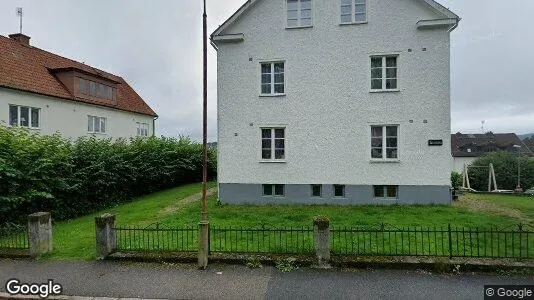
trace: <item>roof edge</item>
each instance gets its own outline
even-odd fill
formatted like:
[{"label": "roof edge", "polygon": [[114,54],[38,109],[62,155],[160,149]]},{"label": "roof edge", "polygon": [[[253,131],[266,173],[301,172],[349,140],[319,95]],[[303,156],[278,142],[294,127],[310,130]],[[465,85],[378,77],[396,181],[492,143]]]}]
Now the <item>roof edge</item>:
[{"label": "roof edge", "polygon": [[98,104],[79,101],[74,97],[60,97],[56,95],[54,95],[43,93],[36,92],[14,87],[4,85],[0,85],[0,88],[2,88],[23,92],[38,95],[65,100],[73,101],[74,102],[89,105],[97,106],[127,112],[142,115],[155,117],[159,117],[155,111],[151,108],[154,114],[145,113],[129,110],[123,109],[116,107],[110,106],[103,104]]},{"label": "roof edge", "polygon": [[[210,39],[213,39],[214,36],[218,35],[227,28],[231,25],[244,13],[252,7],[250,6],[262,0],[247,0],[245,3],[210,35]],[[424,2],[437,12],[450,19],[456,19],[460,22],[461,18],[450,10],[434,0],[419,0]]]}]

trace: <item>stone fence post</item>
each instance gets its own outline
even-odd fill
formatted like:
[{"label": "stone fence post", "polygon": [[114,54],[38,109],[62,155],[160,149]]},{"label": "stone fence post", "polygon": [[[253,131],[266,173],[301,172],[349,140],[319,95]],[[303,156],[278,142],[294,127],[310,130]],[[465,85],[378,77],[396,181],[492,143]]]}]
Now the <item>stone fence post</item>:
[{"label": "stone fence post", "polygon": [[331,234],[329,226],[329,219],[324,216],[317,216],[313,218],[314,228],[314,233],[315,247],[318,266],[320,268],[329,268],[330,255],[331,245]]},{"label": "stone fence post", "polygon": [[30,214],[28,217],[28,224],[29,246],[30,255],[34,257],[51,252],[53,248],[52,243],[52,233],[51,214],[48,212],[37,212],[39,213]]},{"label": "stone fence post", "polygon": [[115,216],[107,213],[99,217],[95,217],[96,235],[96,251],[98,259],[105,259],[110,253],[116,249],[116,234],[114,229],[115,223]]}]

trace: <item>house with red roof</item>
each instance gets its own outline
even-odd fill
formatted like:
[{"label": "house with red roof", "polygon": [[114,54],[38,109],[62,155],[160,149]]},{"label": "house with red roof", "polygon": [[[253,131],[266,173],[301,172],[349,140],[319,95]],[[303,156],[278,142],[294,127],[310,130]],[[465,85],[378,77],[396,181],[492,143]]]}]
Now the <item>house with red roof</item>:
[{"label": "house with red roof", "polygon": [[154,136],[157,114],[134,90],[122,77],[118,76],[35,47],[30,44],[30,37],[23,34],[13,34],[8,37],[0,36],[0,125],[21,127],[47,135],[58,133],[66,137],[73,138],[91,135],[103,138],[126,138],[138,136]]}]

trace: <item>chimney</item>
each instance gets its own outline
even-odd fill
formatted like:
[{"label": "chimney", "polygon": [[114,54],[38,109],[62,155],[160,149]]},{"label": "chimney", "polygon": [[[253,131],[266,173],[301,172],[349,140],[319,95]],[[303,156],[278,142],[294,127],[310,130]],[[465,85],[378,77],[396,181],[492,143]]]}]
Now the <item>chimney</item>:
[{"label": "chimney", "polygon": [[18,42],[23,45],[28,46],[30,46],[30,37],[21,33],[16,33],[18,34],[13,34],[9,35],[9,39],[10,38]]}]

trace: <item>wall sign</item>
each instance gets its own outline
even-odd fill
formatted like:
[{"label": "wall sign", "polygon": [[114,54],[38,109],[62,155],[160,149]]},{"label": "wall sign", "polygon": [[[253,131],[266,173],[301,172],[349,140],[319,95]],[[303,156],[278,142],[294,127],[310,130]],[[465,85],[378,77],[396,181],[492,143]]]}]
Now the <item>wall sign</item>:
[{"label": "wall sign", "polygon": [[443,144],[443,140],[428,140],[428,145],[431,146],[442,146]]}]

